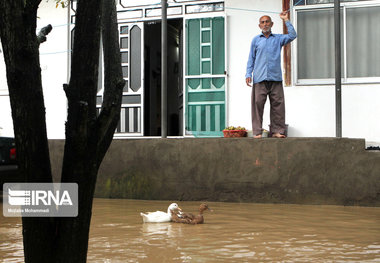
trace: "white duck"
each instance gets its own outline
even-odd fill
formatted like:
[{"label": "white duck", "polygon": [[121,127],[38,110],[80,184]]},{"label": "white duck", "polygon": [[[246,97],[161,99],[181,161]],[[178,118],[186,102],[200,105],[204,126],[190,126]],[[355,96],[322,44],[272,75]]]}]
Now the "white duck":
[{"label": "white duck", "polygon": [[171,211],[179,210],[181,211],[177,203],[172,203],[168,208],[166,213],[161,211],[151,212],[144,213],[140,213],[140,214],[143,218],[143,222],[146,223],[155,223],[170,222],[172,217],[172,215]]}]

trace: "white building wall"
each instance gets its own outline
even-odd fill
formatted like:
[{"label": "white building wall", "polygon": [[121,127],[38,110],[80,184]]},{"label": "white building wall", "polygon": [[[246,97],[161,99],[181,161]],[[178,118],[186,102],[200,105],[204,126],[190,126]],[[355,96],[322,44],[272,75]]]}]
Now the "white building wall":
[{"label": "white building wall", "polygon": [[67,28],[68,24],[67,17],[68,9],[60,7],[55,8],[55,2],[48,1],[50,2],[42,1],[39,8],[37,24],[38,29],[49,24],[53,25],[53,29],[47,37],[47,41],[41,44],[40,49],[40,59],[42,79],[43,89],[45,101],[46,113],[47,131],[49,139],[63,139],[65,136],[65,124],[67,113],[67,102],[65,94],[63,90],[63,84],[68,83],[67,74],[68,52],[70,48],[68,45],[67,36]]},{"label": "white building wall", "polygon": [[7,95],[0,95],[0,136],[10,137],[14,137],[12,120],[11,114],[9,98]]},{"label": "white building wall", "polygon": [[354,138],[365,138],[368,144],[380,145],[380,124],[379,120],[380,112],[380,106],[379,102],[380,94],[380,84],[373,84],[371,85],[344,85],[342,89],[342,116],[343,136]]},{"label": "white building wall", "polygon": [[[287,117],[287,121],[290,125],[289,130],[290,136],[301,137],[319,137],[323,136],[330,137],[335,137],[335,86],[294,86],[285,88]],[[379,145],[380,141],[380,122],[377,120],[380,113],[380,107],[378,101],[380,97],[380,87],[378,84],[358,85],[342,85],[342,136],[350,138],[365,138],[367,145]]]},{"label": "white building wall", "polygon": [[0,47],[1,52],[0,53],[0,136],[13,137],[13,127],[11,113],[10,104],[7,87],[6,73],[2,47]]},{"label": "white building wall", "polygon": [[286,123],[288,123],[288,135],[292,137],[335,137],[335,87],[317,86],[310,86],[304,87],[292,86],[290,87],[284,87],[286,107]]},{"label": "white building wall", "polygon": [[[53,25],[53,29],[47,37],[47,41],[41,44],[40,49],[40,63],[41,67],[42,81],[46,111],[46,117],[48,137],[52,139],[55,138],[64,138],[64,125],[66,118],[67,107],[65,94],[62,85],[67,82],[67,56],[68,52],[67,39],[67,8],[55,7],[55,2],[49,1],[42,1],[38,10],[37,29],[37,34],[42,27],[49,24]],[[3,59],[3,55],[1,52],[0,61],[0,128],[1,136],[14,136],[10,105],[5,73],[5,65]]]}]

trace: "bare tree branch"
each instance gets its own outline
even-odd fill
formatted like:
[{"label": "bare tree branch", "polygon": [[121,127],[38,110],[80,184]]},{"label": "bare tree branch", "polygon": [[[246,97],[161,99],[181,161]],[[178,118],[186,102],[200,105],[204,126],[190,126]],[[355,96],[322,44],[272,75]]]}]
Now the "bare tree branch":
[{"label": "bare tree branch", "polygon": [[117,26],[117,19],[115,1],[103,0],[102,36],[104,57],[104,70],[105,74],[104,83],[104,97],[101,112],[97,120],[98,136],[98,164],[100,164],[108,148],[109,144],[112,140],[113,135],[120,117],[120,113],[122,92],[125,82],[122,75],[121,61],[119,45],[119,35]]}]

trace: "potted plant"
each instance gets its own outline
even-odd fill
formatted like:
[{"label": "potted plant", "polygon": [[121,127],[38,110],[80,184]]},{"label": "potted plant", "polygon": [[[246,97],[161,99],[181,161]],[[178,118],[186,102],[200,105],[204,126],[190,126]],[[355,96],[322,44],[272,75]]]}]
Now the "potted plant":
[{"label": "potted plant", "polygon": [[224,137],[228,138],[235,137],[245,137],[247,136],[247,132],[246,128],[240,126],[234,127],[236,126],[228,126],[230,127],[226,127],[223,131]]}]

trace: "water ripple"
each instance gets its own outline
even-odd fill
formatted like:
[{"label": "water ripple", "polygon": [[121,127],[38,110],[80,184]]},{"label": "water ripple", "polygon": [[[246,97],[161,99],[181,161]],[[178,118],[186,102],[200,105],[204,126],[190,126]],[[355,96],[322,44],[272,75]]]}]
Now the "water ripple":
[{"label": "water ripple", "polygon": [[[88,262],[135,262],[143,263],[178,262],[205,262],[209,263],[218,262],[331,262],[380,262],[380,208],[323,206],[219,203],[208,203],[215,212],[205,214],[205,225],[190,225],[170,223],[143,224],[139,212],[163,210],[168,206],[169,201],[148,201],[96,199],[94,202],[88,254]],[[23,262],[21,223],[20,218],[1,218],[0,230],[0,262]],[[186,211],[197,211],[200,202],[177,202]]]}]

